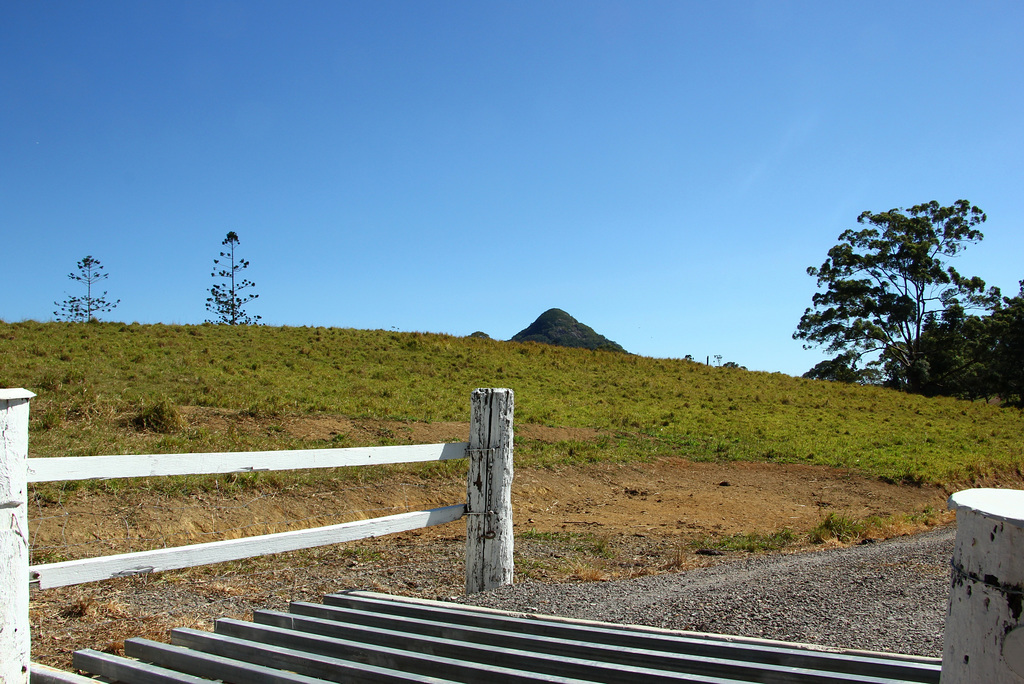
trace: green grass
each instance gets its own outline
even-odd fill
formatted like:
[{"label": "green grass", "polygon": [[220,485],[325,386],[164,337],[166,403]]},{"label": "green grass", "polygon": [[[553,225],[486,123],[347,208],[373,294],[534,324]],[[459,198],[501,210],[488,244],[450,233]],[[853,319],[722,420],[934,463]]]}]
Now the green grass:
[{"label": "green grass", "polygon": [[842,542],[848,542],[862,537],[868,528],[868,523],[855,519],[843,514],[831,512],[810,532],[810,540],[814,543],[821,543],[832,539]]},{"label": "green grass", "polygon": [[787,527],[777,531],[769,533],[744,533],[722,537],[702,536],[690,541],[690,546],[695,549],[712,549],[722,551],[743,551],[753,553],[779,550],[796,543],[799,539],[798,535],[792,530]]},{"label": "green grass", "polygon": [[932,526],[941,521],[941,515],[930,507],[918,513],[905,513],[882,517],[872,516],[862,519],[838,512],[830,512],[806,534],[800,534],[788,528],[769,533],[743,533],[721,537],[710,535],[702,535],[691,540],[687,545],[692,549],[711,549],[721,551],[742,551],[751,553],[775,551],[807,542],[819,544],[834,540],[843,543],[849,543],[873,536],[889,537]]},{"label": "green grass", "polygon": [[[805,380],[784,375],[713,367],[686,361],[433,334],[321,328],[42,323],[0,323],[0,387],[24,387],[38,393],[31,410],[30,451],[31,456],[307,448],[354,445],[299,439],[280,429],[249,433],[185,425],[175,420],[181,406],[213,407],[279,423],[284,417],[322,414],[404,421],[468,421],[470,391],[477,387],[510,387],[516,391],[516,423],[596,429],[606,436],[598,442],[517,440],[518,461],[541,466],[678,456],[699,460],[753,460],[824,465],[848,469],[894,482],[951,484],[986,476],[1024,472],[1024,421],[1019,410],[943,398],[924,398],[883,389]],[[381,434],[379,444],[397,440]]]},{"label": "green grass", "polygon": [[609,558],[613,556],[610,537],[588,533],[547,531],[549,532],[539,532],[533,528],[517,534],[518,538],[525,540],[545,542],[566,552],[587,556],[603,558]]},{"label": "green grass", "polygon": [[520,538],[527,540],[553,542],[564,539],[572,533],[548,531],[538,531],[535,529],[531,529],[522,532],[517,535]]}]

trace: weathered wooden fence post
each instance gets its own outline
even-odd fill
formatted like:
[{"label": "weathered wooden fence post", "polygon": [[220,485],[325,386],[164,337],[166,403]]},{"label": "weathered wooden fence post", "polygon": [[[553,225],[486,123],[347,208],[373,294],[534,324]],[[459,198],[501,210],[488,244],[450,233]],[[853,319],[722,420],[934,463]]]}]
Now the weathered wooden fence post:
[{"label": "weathered wooden fence post", "polygon": [[956,493],[949,498],[949,507],[957,511],[957,529],[952,564],[952,580],[945,628],[941,684],[1019,684],[1024,681],[1024,541],[1024,490],[972,489]]},{"label": "weathered wooden fence post", "polygon": [[467,487],[466,593],[474,593],[513,583],[513,529],[511,495],[513,472],[513,430],[514,392],[509,389],[478,389],[473,391],[471,401],[471,419],[469,443],[469,469]]},{"label": "weathered wooden fence post", "polygon": [[29,548],[26,493],[29,403],[34,394],[24,389],[0,389],[0,518],[0,629],[0,682],[28,684],[30,677],[29,572]]}]

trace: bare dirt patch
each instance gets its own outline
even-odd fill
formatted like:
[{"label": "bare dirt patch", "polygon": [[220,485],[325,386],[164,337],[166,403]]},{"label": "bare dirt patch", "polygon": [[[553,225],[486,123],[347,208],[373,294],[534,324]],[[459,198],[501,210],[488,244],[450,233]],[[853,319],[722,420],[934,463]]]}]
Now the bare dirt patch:
[{"label": "bare dirt patch", "polygon": [[532,469],[518,474],[514,487],[517,526],[545,530],[597,529],[613,534],[685,535],[694,531],[726,535],[755,532],[766,533],[786,528],[803,531],[814,527],[829,511],[856,518],[920,512],[929,507],[942,509],[946,493],[937,488],[896,486],[842,471],[820,467],[755,463],[696,463],[680,459],[664,459],[649,463],[623,465],[603,464],[552,471]]}]

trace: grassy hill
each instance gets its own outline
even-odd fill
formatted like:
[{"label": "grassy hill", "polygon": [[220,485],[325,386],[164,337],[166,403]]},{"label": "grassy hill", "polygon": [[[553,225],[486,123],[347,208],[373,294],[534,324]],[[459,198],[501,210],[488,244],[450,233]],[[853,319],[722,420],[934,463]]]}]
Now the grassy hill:
[{"label": "grassy hill", "polygon": [[[271,429],[246,434],[177,420],[181,407],[196,406],[265,417],[327,414],[355,418],[427,422],[468,420],[469,394],[475,387],[502,386],[516,390],[516,423],[596,429],[601,438],[549,443],[517,437],[517,458],[526,463],[579,462],[674,455],[703,460],[741,459],[818,464],[847,468],[892,481],[962,483],[981,476],[1024,472],[1024,419],[1020,411],[949,399],[911,396],[879,388],[851,386],[738,369],[716,368],[681,360],[655,359],[608,352],[430,334],[326,328],[198,326],[0,322],[0,387],[24,387],[38,393],[31,410],[30,452],[33,456],[293,448],[337,445],[328,440],[305,439]],[[393,443],[396,437],[382,432],[377,443]]]}]

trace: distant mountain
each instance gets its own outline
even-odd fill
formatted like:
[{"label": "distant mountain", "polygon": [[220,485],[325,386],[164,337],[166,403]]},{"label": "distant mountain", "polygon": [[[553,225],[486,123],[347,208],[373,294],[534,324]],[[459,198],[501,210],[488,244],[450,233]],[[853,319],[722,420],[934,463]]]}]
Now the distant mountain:
[{"label": "distant mountain", "polygon": [[618,344],[597,333],[590,327],[578,321],[563,310],[552,308],[542,314],[529,326],[510,339],[515,342],[525,342],[530,341],[565,347],[595,349],[627,353],[625,349]]}]

